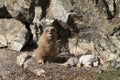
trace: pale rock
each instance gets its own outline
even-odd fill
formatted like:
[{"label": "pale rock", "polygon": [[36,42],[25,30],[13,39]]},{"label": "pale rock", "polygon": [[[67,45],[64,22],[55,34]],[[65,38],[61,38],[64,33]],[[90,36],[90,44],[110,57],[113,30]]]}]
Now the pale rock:
[{"label": "pale rock", "polygon": [[26,53],[22,54],[18,56],[17,57],[17,64],[18,66],[22,66],[24,63],[28,55],[29,54]]},{"label": "pale rock", "polygon": [[69,40],[69,48],[70,54],[73,54],[77,56],[78,55],[86,54],[88,51],[92,51],[94,46],[92,41],[91,43],[85,41],[81,41],[80,39],[77,40],[76,38],[72,38],[70,39]]},{"label": "pale rock", "polygon": [[40,65],[34,57],[33,56],[31,57],[24,62],[23,67],[24,70],[27,70],[35,74],[35,75],[45,77],[46,75],[46,71],[45,70],[40,68]]},{"label": "pale rock", "polygon": [[[68,17],[69,13],[68,12],[63,5],[63,4],[62,0],[51,0],[50,3],[50,5],[47,11],[48,11],[47,16],[47,18],[53,19],[57,19],[63,21],[63,22],[67,22]],[[68,0],[68,2],[69,2],[69,1]]]},{"label": "pale rock", "polygon": [[120,64],[120,57],[118,58],[117,58],[116,62],[119,62]]},{"label": "pale rock", "polygon": [[0,0],[0,8],[4,6],[4,0]]},{"label": "pale rock", "polygon": [[30,8],[31,0],[17,0],[17,4],[18,2],[20,6],[26,9],[29,9]]},{"label": "pale rock", "polygon": [[38,28],[40,24],[40,20],[42,15],[42,8],[40,6],[36,6],[35,9],[35,16],[33,22],[33,23],[37,24]]},{"label": "pale rock", "polygon": [[116,59],[117,59],[118,56],[116,54],[112,54],[112,53],[108,55],[107,60],[108,61],[112,61]]},{"label": "pale rock", "polygon": [[29,9],[30,7],[30,5],[31,1],[29,0],[4,0],[4,4],[8,11],[12,17],[17,17],[18,16],[21,11],[22,13],[22,9]]},{"label": "pale rock", "polygon": [[45,76],[46,72],[44,69],[36,69],[32,71],[34,72],[33,73],[38,76]]},{"label": "pale rock", "polygon": [[33,60],[31,57],[30,59],[26,60],[23,64],[23,69],[25,70],[29,70],[30,64]]},{"label": "pale rock", "polygon": [[114,67],[117,69],[120,69],[120,63],[116,63],[118,64]]},{"label": "pale rock", "polygon": [[30,28],[33,35],[33,41],[36,42],[38,37],[36,28],[39,28],[34,25],[30,25]]},{"label": "pale rock", "polygon": [[26,39],[26,35],[27,29],[21,29],[20,32],[22,33],[19,33],[15,40],[11,41],[10,48],[16,50],[16,51],[20,51],[24,45],[25,44],[29,41],[26,41],[30,39]]},{"label": "pale rock", "polygon": [[31,35],[33,34],[26,29],[24,24],[23,24],[19,21],[15,19],[0,19],[0,41],[1,45],[0,46],[3,47],[5,46],[9,48],[10,49],[18,51],[22,51],[21,50],[28,42],[32,36]]}]

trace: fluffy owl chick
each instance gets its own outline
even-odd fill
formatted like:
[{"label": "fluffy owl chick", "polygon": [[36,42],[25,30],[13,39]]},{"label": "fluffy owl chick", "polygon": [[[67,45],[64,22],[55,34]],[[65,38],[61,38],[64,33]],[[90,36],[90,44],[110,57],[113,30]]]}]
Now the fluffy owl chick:
[{"label": "fluffy owl chick", "polygon": [[90,55],[82,55],[79,59],[79,63],[78,61],[77,67],[81,67],[83,65],[85,67],[93,67],[91,66],[96,67],[99,65],[99,61],[98,57],[94,56],[96,55],[88,54]]},{"label": "fluffy owl chick", "polygon": [[44,61],[49,61],[50,60],[51,61],[55,59],[58,54],[57,51],[57,42],[56,44],[57,37],[57,33],[55,28],[53,27],[46,27],[43,32],[43,33],[39,39],[38,46],[39,47],[35,50],[35,54],[34,52],[36,58],[38,62],[39,63],[45,64],[44,63]]}]

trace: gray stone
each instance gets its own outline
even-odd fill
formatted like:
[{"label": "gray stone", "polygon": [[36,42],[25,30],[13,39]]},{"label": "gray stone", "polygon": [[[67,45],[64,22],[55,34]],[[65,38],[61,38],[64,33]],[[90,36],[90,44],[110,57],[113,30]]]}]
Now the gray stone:
[{"label": "gray stone", "polygon": [[31,4],[30,0],[4,0],[4,4],[8,11],[11,15],[13,17],[17,17],[18,16],[21,11],[22,13],[22,9],[29,9],[30,7],[30,2]]},{"label": "gray stone", "polygon": [[120,57],[118,57],[116,61],[117,62],[119,62],[120,64]]},{"label": "gray stone", "polygon": [[0,8],[4,6],[4,0],[0,0]]},{"label": "gray stone", "polygon": [[42,76],[45,77],[45,75],[46,71],[42,69],[35,69],[33,72],[34,74],[38,76]]},{"label": "gray stone", "polygon": [[67,22],[68,17],[69,13],[68,12],[66,8],[65,10],[65,7],[63,5],[64,2],[66,1],[68,5],[70,4],[69,0],[64,0],[62,3],[62,0],[57,1],[59,0],[51,0],[50,3],[50,5],[48,9],[47,18],[49,18],[54,19],[52,18],[56,19],[64,21],[62,22]]},{"label": "gray stone", "polygon": [[32,55],[32,57],[26,60],[23,65],[23,69],[26,70],[33,72],[34,70],[39,68],[40,66],[40,65],[36,60],[34,57],[34,55]]},{"label": "gray stone", "polygon": [[31,37],[32,33],[25,28],[25,25],[24,25],[19,21],[15,19],[0,19],[0,43],[2,44],[1,47],[7,46],[8,48],[13,50],[20,51],[21,51],[22,48],[27,44]]},{"label": "gray stone", "polygon": [[117,69],[120,69],[120,63],[116,63],[118,64],[114,67]]},{"label": "gray stone", "polygon": [[31,32],[33,35],[33,40],[34,42],[32,43],[37,42],[37,39],[38,37],[36,28],[39,28],[34,25],[30,25]]},{"label": "gray stone", "polygon": [[45,77],[46,75],[46,71],[45,70],[40,68],[40,64],[38,63],[34,57],[32,57],[30,58],[23,63],[23,69],[26,70],[27,70],[35,74],[35,75]]},{"label": "gray stone", "polygon": [[23,53],[25,54],[22,54],[18,56],[17,57],[17,65],[19,66],[23,66],[24,63],[26,59],[29,55],[27,53]]},{"label": "gray stone", "polygon": [[[80,41],[82,40],[77,38],[72,38],[70,39],[69,40],[69,48],[70,54],[73,54],[77,56],[78,55],[80,55],[85,54],[89,52],[89,53],[92,53],[92,50],[94,47],[93,42],[90,43],[85,40],[84,41]],[[90,51],[91,51],[91,52],[90,52]]]},{"label": "gray stone", "polygon": [[36,6],[35,9],[35,16],[33,22],[34,23],[39,27],[40,23],[40,21],[42,14],[42,8],[40,6]]}]

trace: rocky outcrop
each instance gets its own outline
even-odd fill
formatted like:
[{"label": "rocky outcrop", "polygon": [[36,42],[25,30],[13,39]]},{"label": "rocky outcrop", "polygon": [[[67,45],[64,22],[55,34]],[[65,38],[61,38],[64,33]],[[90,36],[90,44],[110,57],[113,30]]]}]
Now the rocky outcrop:
[{"label": "rocky outcrop", "polygon": [[30,35],[32,35],[31,32],[30,32],[26,29],[24,23],[23,25],[20,21],[13,19],[1,19],[0,22],[0,41],[1,45],[0,46],[3,47],[7,47],[13,50],[20,51],[21,51],[22,48],[28,43],[32,36]]},{"label": "rocky outcrop", "polygon": [[[120,1],[118,0],[78,0],[35,0],[37,1],[31,0],[21,0],[23,1],[17,0],[1,0],[0,3],[0,9],[1,15],[0,13],[0,18],[15,18],[17,19],[25,25],[26,25],[29,30],[27,33],[27,30],[20,28],[19,33],[18,31],[14,32],[17,37],[14,39],[7,36],[8,35],[4,28],[2,29],[1,30],[1,34],[5,34],[6,38],[2,35],[0,41],[3,43],[0,43],[1,47],[7,46],[12,48],[16,47],[16,49],[14,50],[20,51],[23,46],[27,43],[29,39],[29,34],[30,36],[29,31],[33,31],[33,39],[36,43],[37,42],[42,33],[43,29],[44,29],[45,25],[52,25],[57,29],[58,39],[58,52],[68,52],[79,55],[88,53],[92,53],[98,55],[106,62],[116,61],[119,57],[119,40],[119,31],[120,9],[120,5],[119,7]],[[22,24],[17,24],[18,26],[22,26]],[[26,41],[25,37],[27,37],[28,38]],[[21,36],[24,37],[22,40]],[[17,42],[21,41],[20,44]],[[14,23],[14,19],[9,19],[13,20]],[[3,25],[3,23],[0,24]],[[10,36],[13,37],[13,36],[14,35]],[[31,27],[29,26],[32,25]],[[10,45],[7,44],[9,43]]]}]

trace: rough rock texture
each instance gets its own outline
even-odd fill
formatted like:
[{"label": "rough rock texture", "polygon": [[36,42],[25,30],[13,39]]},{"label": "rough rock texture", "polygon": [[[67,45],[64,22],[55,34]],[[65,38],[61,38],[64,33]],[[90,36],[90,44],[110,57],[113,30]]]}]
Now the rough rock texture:
[{"label": "rough rock texture", "polygon": [[31,34],[25,27],[26,26],[19,21],[14,19],[0,19],[0,43],[2,44],[1,47],[5,47],[5,46],[11,49],[18,51],[20,51],[28,42],[30,40]]},{"label": "rough rock texture", "polygon": [[[47,16],[48,18],[62,20],[63,22],[67,22],[68,17],[69,13],[67,12],[71,9],[69,8],[72,8],[71,4],[69,0],[63,0],[65,1],[61,0],[51,0],[50,3],[50,5],[48,9]],[[67,3],[67,6],[64,4]]]},{"label": "rough rock texture", "polygon": [[25,53],[23,54],[22,54],[18,56],[17,57],[16,59],[18,67],[19,66],[23,66],[24,62],[28,59],[26,58],[30,58],[28,57],[31,56],[26,53]]},{"label": "rough rock texture", "polygon": [[81,39],[74,38],[70,38],[72,39],[69,39],[69,48],[70,54],[72,54],[76,56],[90,53],[93,53],[93,49],[94,47],[93,42],[89,42],[85,40],[81,41]]},{"label": "rough rock texture", "polygon": [[25,9],[29,9],[30,7],[30,2],[31,4],[30,0],[21,0],[23,1],[19,0],[3,0],[3,4],[6,8],[12,17],[17,17],[21,11],[22,14],[22,10]]},{"label": "rough rock texture", "polygon": [[40,24],[40,20],[42,16],[42,10],[40,6],[36,6],[35,8],[35,12],[34,10],[35,14],[34,18],[33,23],[37,25],[35,26],[39,26]]},{"label": "rough rock texture", "polygon": [[77,1],[76,0],[72,0],[74,5],[73,12],[77,12],[74,14],[69,16],[68,20],[67,22],[70,27],[72,32],[72,36],[75,36],[76,40],[74,43],[76,43],[76,47],[80,44],[81,46],[81,43],[78,43],[76,42],[80,40],[85,44],[86,41],[91,43],[92,40],[93,42],[93,50],[91,51],[96,51],[95,55],[100,55],[101,58],[106,62],[113,61],[114,63],[119,56],[119,35],[118,37],[119,31],[119,9],[119,4],[118,6],[119,1],[111,0],[95,0],[91,1],[87,0],[85,1],[81,0]]}]

